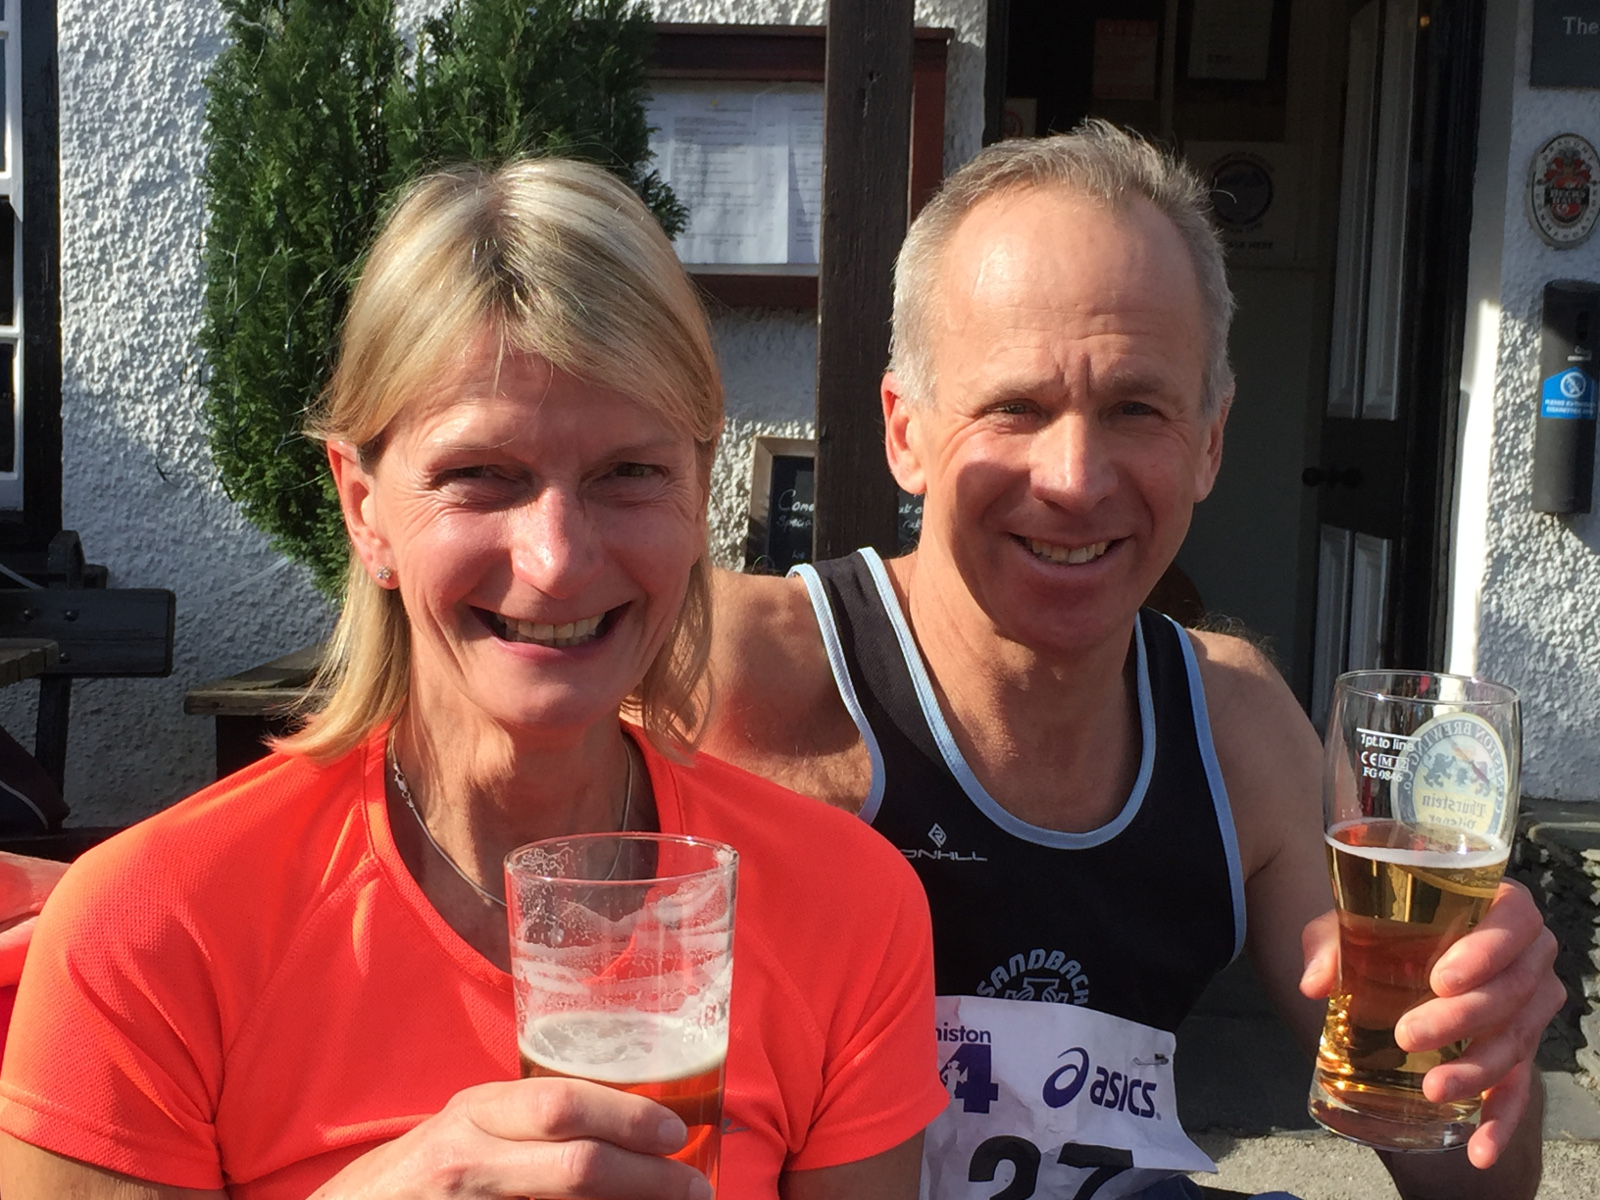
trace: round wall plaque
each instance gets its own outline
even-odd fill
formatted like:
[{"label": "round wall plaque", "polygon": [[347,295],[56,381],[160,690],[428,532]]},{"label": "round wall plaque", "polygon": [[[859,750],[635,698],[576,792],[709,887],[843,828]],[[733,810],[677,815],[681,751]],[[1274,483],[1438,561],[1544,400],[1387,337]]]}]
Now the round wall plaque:
[{"label": "round wall plaque", "polygon": [[1271,164],[1257,155],[1244,152],[1234,152],[1225,155],[1212,164],[1209,172],[1210,192],[1215,214],[1219,222],[1229,231],[1247,231],[1257,227],[1270,208],[1275,197]]},{"label": "round wall plaque", "polygon": [[1584,242],[1593,230],[1600,211],[1600,157],[1591,143],[1577,134],[1561,134],[1549,140],[1535,155],[1530,166],[1529,191],[1530,218],[1537,232],[1546,243],[1558,249],[1572,248]]}]

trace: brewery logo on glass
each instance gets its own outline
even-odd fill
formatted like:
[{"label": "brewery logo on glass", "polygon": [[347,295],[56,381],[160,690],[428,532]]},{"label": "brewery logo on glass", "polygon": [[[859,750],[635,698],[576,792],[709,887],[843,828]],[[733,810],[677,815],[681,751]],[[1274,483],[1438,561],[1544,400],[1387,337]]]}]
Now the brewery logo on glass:
[{"label": "brewery logo on glass", "polygon": [[1531,220],[1540,237],[1548,244],[1558,249],[1572,248],[1585,241],[1594,229],[1600,209],[1600,156],[1590,142],[1577,134],[1562,134],[1550,139],[1534,156],[1530,168],[1528,199]]},{"label": "brewery logo on glass", "polygon": [[1498,840],[1507,796],[1507,757],[1503,743],[1491,723],[1472,713],[1457,712],[1433,718],[1417,729],[1394,776],[1396,815],[1408,824],[1442,826],[1474,832]]}]

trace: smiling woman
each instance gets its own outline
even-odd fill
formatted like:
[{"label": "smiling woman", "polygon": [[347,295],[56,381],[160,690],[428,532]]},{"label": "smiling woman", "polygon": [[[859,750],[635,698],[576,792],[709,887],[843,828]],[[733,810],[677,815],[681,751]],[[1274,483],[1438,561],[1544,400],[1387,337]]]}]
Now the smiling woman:
[{"label": "smiling woman", "polygon": [[740,869],[720,1185],[727,1196],[794,1199],[915,1196],[921,1129],[946,1103],[935,1068],[927,904],[904,859],[859,821],[692,752],[707,633],[705,516],[709,466],[721,419],[720,388],[704,314],[660,227],[625,186],[596,168],[548,160],[431,176],[413,187],[378,238],[351,303],[337,368],[311,430],[325,441],[352,548],[347,597],[326,669],[327,706],[268,758],[103,845],[72,868],[40,921],[0,1078],[0,1187],[8,1200],[38,1197],[572,1196],[675,1200],[712,1195],[705,1177],[666,1156],[684,1144],[684,1123],[654,1102],[576,1079],[519,1079],[501,862],[518,844],[563,834],[644,829],[716,839],[739,851]]}]

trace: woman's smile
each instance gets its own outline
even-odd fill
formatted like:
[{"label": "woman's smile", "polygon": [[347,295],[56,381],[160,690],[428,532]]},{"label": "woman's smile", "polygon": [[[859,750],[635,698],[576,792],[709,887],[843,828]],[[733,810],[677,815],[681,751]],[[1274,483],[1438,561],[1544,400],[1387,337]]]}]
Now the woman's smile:
[{"label": "woman's smile", "polygon": [[623,605],[593,616],[556,623],[510,617],[503,614],[480,609],[474,610],[497,638],[509,642],[559,648],[583,646],[603,638],[627,605]]}]

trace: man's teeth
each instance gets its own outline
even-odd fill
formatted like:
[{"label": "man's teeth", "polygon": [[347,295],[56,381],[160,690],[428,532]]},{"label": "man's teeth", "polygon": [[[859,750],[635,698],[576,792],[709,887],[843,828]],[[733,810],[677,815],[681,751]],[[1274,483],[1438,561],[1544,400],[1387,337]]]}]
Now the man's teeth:
[{"label": "man's teeth", "polygon": [[593,638],[602,620],[602,614],[575,622],[557,625],[502,618],[506,639],[518,642],[531,642],[549,646],[563,647],[581,644]]},{"label": "man's teeth", "polygon": [[1077,548],[1069,548],[1029,538],[1027,545],[1036,556],[1052,563],[1073,565],[1085,563],[1096,559],[1105,553],[1110,543],[1105,541]]}]

